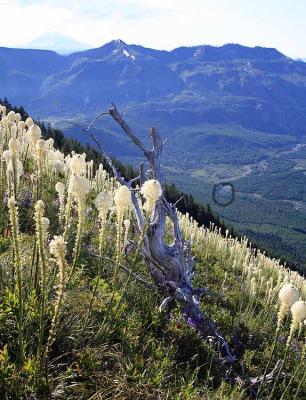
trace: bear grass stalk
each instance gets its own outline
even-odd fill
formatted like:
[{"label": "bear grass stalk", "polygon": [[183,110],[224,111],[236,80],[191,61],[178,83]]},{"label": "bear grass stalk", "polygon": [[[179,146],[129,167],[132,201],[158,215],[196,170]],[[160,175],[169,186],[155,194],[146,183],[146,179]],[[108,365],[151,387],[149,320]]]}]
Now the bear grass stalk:
[{"label": "bear grass stalk", "polygon": [[68,193],[75,199],[77,206],[78,217],[77,232],[74,249],[73,250],[73,260],[71,272],[69,278],[69,282],[71,278],[76,267],[80,250],[81,241],[82,237],[85,218],[86,196],[89,190],[89,186],[88,181],[84,177],[77,175],[73,172],[70,181],[68,189]]},{"label": "bear grass stalk", "polygon": [[277,342],[279,337],[280,330],[285,316],[288,312],[293,304],[298,300],[299,296],[299,291],[294,285],[290,284],[285,284],[281,289],[279,293],[279,298],[280,304],[278,313],[277,318],[277,325],[272,346],[269,359],[266,365],[265,370],[263,375],[263,379],[259,387],[257,394],[256,399],[260,398],[261,391],[263,387],[268,370],[271,364],[272,360],[276,347]]},{"label": "bear grass stalk", "polygon": [[301,359],[296,368],[292,374],[290,379],[281,396],[280,400],[283,400],[293,382],[297,378],[300,371],[304,371],[300,382],[298,387],[297,387],[294,399],[297,398],[298,393],[300,388],[303,384],[305,379],[306,371],[306,341],[301,352]]},{"label": "bear grass stalk", "polygon": [[125,212],[132,203],[130,190],[125,186],[121,186],[116,192],[114,197],[114,201],[116,206],[117,214],[117,223],[116,246],[116,257],[114,274],[113,279],[115,281],[117,276],[121,255],[121,242],[123,237],[122,232],[123,219]]},{"label": "bear grass stalk", "polygon": [[290,347],[290,345],[294,335],[298,328],[299,323],[303,322],[306,318],[306,303],[303,301],[295,301],[292,305],[290,311],[291,309],[292,318],[289,335],[287,339],[283,361],[282,367],[279,371],[274,382],[272,390],[269,397],[269,400],[272,400],[280,377],[282,371],[285,364],[287,360],[288,354]]},{"label": "bear grass stalk", "polygon": [[99,255],[102,260],[102,256],[103,258],[104,240],[106,223],[106,219],[108,210],[112,207],[113,201],[113,197],[111,193],[107,192],[100,192],[97,196],[95,200],[95,207],[97,208],[99,217],[100,224],[99,235]]},{"label": "bear grass stalk", "polygon": [[67,266],[65,258],[66,246],[65,242],[62,236],[54,236],[53,240],[50,243],[50,254],[54,256],[56,263],[58,267],[58,284],[57,295],[55,303],[54,312],[46,346],[45,353],[45,365],[47,369],[51,348],[54,342],[59,320],[61,308],[63,301],[64,291],[66,280],[66,276]]},{"label": "bear grass stalk", "polygon": [[13,260],[16,270],[16,289],[18,300],[18,327],[19,349],[19,353],[20,361],[23,362],[25,357],[25,346],[23,332],[23,319],[24,311],[23,302],[22,285],[23,287],[21,264],[20,252],[19,235],[19,229],[18,210],[16,206],[16,202],[14,197],[10,197],[8,201],[8,206],[10,218],[10,222],[12,231],[12,235],[14,254],[14,260]]},{"label": "bear grass stalk", "polygon": [[40,200],[35,203],[35,216],[36,236],[36,240],[38,245],[38,249],[40,268],[40,316],[39,329],[38,342],[37,357],[38,363],[37,367],[40,369],[41,368],[42,356],[43,350],[42,352],[44,333],[46,313],[47,292],[47,267],[48,259],[47,261],[46,251],[47,231],[49,224],[49,220],[44,217],[44,203]]}]

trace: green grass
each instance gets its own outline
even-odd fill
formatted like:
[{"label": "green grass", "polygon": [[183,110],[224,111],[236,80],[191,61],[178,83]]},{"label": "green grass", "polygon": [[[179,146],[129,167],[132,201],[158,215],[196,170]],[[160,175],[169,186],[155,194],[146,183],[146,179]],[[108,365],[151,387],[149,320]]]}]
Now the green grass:
[{"label": "green grass", "polygon": [[[224,381],[225,368],[213,361],[214,349],[186,323],[178,309],[170,316],[158,312],[158,306],[163,299],[158,294],[146,290],[121,270],[112,289],[112,283],[114,251],[115,224],[109,225],[106,235],[106,246],[102,277],[97,289],[89,319],[87,319],[97,272],[100,268],[98,260],[90,254],[98,243],[90,218],[86,224],[81,255],[75,277],[65,290],[65,299],[56,336],[51,355],[47,383],[35,375],[35,346],[36,328],[39,316],[39,293],[26,294],[26,344],[27,358],[22,366],[18,360],[17,352],[15,312],[17,303],[11,283],[12,269],[10,245],[2,250],[0,257],[1,272],[0,333],[1,342],[0,365],[0,391],[10,399],[24,399],[31,394],[39,399],[50,398],[58,400],[71,399],[183,399],[248,399],[248,390]],[[256,376],[262,373],[267,361],[275,328],[276,303],[267,308],[262,296],[252,295],[239,269],[233,269],[228,257],[222,252],[215,252],[214,247],[198,241],[193,250],[197,257],[197,271],[195,286],[206,287],[218,295],[202,299],[202,310],[217,323],[239,356],[243,357],[249,376]],[[33,251],[33,236],[22,234],[21,251],[24,260],[30,259]],[[50,197],[47,213],[54,230],[58,230],[54,202]],[[30,288],[34,271],[28,267],[24,270],[24,280]],[[292,349],[286,370],[291,372],[296,362],[296,354]],[[47,311],[46,329],[48,329],[52,312],[52,296]],[[147,277],[145,264],[141,259],[136,270]],[[284,348],[280,341],[274,360],[282,356]],[[290,321],[288,320],[282,331],[282,336],[287,334]],[[127,265],[131,262],[128,257],[122,261]],[[73,225],[69,238],[73,240]],[[275,395],[280,396],[281,385]],[[287,399],[295,392],[289,391]],[[267,387],[262,394],[270,392]],[[303,391],[298,398],[303,399]]]},{"label": "green grass", "polygon": [[[182,302],[178,302],[172,310],[159,312],[159,306],[171,292],[156,285],[148,271],[146,260],[139,252],[140,235],[133,227],[133,210],[130,204],[123,211],[118,204],[108,210],[105,223],[94,203],[98,193],[106,189],[113,199],[118,186],[109,174],[91,176],[90,168],[79,177],[74,167],[85,163],[80,155],[66,162],[66,169],[59,173],[52,164],[55,151],[50,142],[39,141],[39,150],[48,148],[48,152],[38,152],[35,140],[28,141],[26,131],[20,130],[19,135],[18,152],[5,153],[14,161],[12,154],[23,161],[24,171],[19,180],[14,178],[6,162],[1,161],[0,186],[1,202],[0,207],[0,394],[4,400],[50,399],[55,400],[111,399],[130,400],[230,400],[254,398],[258,385],[252,389],[249,379],[270,371],[279,359],[284,359],[286,352],[285,346],[292,318],[287,314],[274,349],[273,344],[277,321],[279,288],[289,282],[297,286],[302,300],[306,297],[305,280],[298,274],[286,269],[277,262],[252,249],[246,241],[222,236],[218,228],[204,229],[186,215],[178,216],[184,240],[192,240],[192,254],[197,258],[193,286],[206,288],[210,291],[201,298],[201,310],[208,320],[213,321],[220,332],[230,344],[237,357],[235,365],[221,364],[219,351],[208,338],[195,329],[194,320],[186,320]],[[288,355],[281,374],[275,382],[274,398],[301,400],[305,397],[306,387],[302,380],[305,366],[302,353],[305,339],[305,327],[303,323],[288,346]],[[59,197],[54,188],[59,180],[73,197],[71,212],[69,217],[70,196],[65,195],[65,221],[59,221]],[[16,142],[10,140],[12,124],[5,119],[0,124],[6,134],[3,139],[5,151]],[[271,384],[264,384],[261,390],[261,399],[266,398],[271,392]],[[169,220],[165,234],[168,243],[174,239]],[[149,283],[150,288],[140,283],[130,271],[136,273]],[[122,224],[121,216],[131,222],[131,228],[125,232],[126,224]],[[104,234],[101,250],[99,243],[102,226]],[[143,216],[147,218],[147,212],[142,208]],[[235,378],[242,377],[242,383]],[[65,235],[65,245],[61,235]]]}]

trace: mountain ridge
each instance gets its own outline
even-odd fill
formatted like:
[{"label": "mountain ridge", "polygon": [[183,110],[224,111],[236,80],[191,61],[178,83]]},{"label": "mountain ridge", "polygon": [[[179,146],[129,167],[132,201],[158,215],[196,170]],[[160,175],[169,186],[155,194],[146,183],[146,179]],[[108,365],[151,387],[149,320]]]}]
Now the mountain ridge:
[{"label": "mountain ridge", "polygon": [[[284,117],[298,97],[305,108],[306,67],[304,63],[294,61],[273,48],[248,47],[237,44],[227,44],[217,47],[206,45],[176,48],[170,51],[152,49],[133,44],[128,44],[119,39],[111,41],[100,47],[64,56],[40,50],[27,50],[0,48],[0,59],[4,65],[2,73],[4,80],[12,74],[18,78],[18,87],[24,83],[33,84],[31,92],[35,91],[35,95],[28,97],[26,106],[33,112],[46,117],[57,113],[55,108],[45,106],[46,103],[54,103],[55,98],[67,108],[67,113],[90,113],[101,105],[105,105],[111,100],[117,101],[124,106],[139,102],[158,100],[173,102],[175,108],[181,98],[188,98],[192,92],[194,102],[198,103],[204,95],[206,105],[210,102],[210,108],[217,108],[215,112],[210,112],[210,120],[216,112],[221,119],[225,108],[221,105],[226,102],[239,108],[246,108],[249,114],[258,114],[248,124],[239,116],[239,123],[256,129],[291,130],[288,119],[273,127],[273,121],[269,124],[269,117],[274,113],[273,102],[277,108],[280,101],[286,109],[281,112],[280,119]],[[9,86],[0,85],[0,95],[9,97],[14,103],[22,103],[25,99],[19,99],[11,81]],[[299,92],[291,95],[280,96],[280,92],[285,90]],[[266,115],[258,117],[259,110],[265,107],[269,108],[261,113]],[[298,76],[294,83],[288,74]],[[236,120],[235,111],[228,118]],[[254,124],[257,120],[263,123]]]},{"label": "mountain ridge", "polygon": [[[233,181],[237,190],[234,204],[226,208],[213,206],[225,221],[236,221],[235,226],[249,237],[255,232],[257,242],[259,232],[264,239],[268,233],[274,246],[281,251],[280,245],[289,243],[293,253],[298,254],[298,262],[306,264],[306,257],[299,254],[306,254],[305,237],[301,230],[305,227],[306,215],[295,203],[306,197],[306,155],[302,147],[306,142],[306,63],[295,61],[273,48],[249,47],[236,44],[228,44],[217,47],[207,45],[177,48],[170,51],[152,49],[115,40],[97,48],[62,56],[50,51],[0,48],[0,98],[6,97],[15,104],[22,104],[34,116],[63,128],[67,134],[85,142],[89,139],[70,120],[86,125],[98,113],[107,109],[112,100],[142,139],[146,142],[148,129],[154,124],[168,140],[164,154],[163,167],[168,180],[177,184],[180,190],[191,192],[202,202],[212,203],[211,194],[215,183]],[[142,158],[109,121],[98,121],[96,127],[105,148],[111,155],[135,164]]]},{"label": "mountain ridge", "polygon": [[16,104],[24,104],[31,113],[46,119],[78,115],[89,116],[106,107],[113,100],[123,109],[127,108],[137,120],[148,121],[153,117],[153,121],[169,130],[176,129],[177,126],[191,126],[205,123],[216,124],[233,124],[248,129],[253,129],[271,133],[301,136],[306,135],[306,64],[289,58],[274,48],[250,47],[234,44],[227,44],[220,46],[203,45],[187,47],[179,47],[170,51],[152,49],[133,44],[128,44],[118,38],[97,48],[62,56],[52,51],[0,48],[0,70],[2,77],[0,84],[0,96],[7,97]]}]

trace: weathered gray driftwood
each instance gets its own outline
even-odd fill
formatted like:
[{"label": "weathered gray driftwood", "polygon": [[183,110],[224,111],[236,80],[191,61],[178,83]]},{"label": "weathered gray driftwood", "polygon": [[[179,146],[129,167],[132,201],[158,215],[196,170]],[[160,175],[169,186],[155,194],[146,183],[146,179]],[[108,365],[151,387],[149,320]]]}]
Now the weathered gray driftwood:
[{"label": "weathered gray driftwood", "polygon": [[[227,363],[233,363],[236,358],[229,344],[219,332],[216,324],[207,317],[200,308],[200,296],[210,293],[204,288],[193,288],[192,281],[194,273],[194,258],[191,254],[191,241],[185,241],[182,235],[175,206],[170,204],[163,195],[156,204],[153,216],[145,234],[141,250],[151,277],[165,298],[161,304],[160,309],[172,307],[177,303],[181,306],[184,317],[189,320],[204,338],[209,338],[217,345],[219,352],[218,360]],[[137,137],[113,104],[108,112],[115,122],[119,124],[128,137],[142,152],[149,164],[150,172],[149,178],[157,179],[163,185],[160,160],[164,143],[154,127],[150,130],[153,147],[149,150],[143,142]],[[136,232],[140,234],[143,230],[145,222],[142,215],[133,186],[134,180],[139,180],[141,185],[148,179],[144,169],[144,164],[140,165],[140,175],[131,181],[127,181],[122,177],[109,156],[104,152],[97,138],[89,133],[99,147],[112,170],[116,179],[123,185],[127,186],[131,191],[133,207],[135,212],[134,225]],[[167,216],[171,219],[173,226],[174,242],[170,245],[165,242],[165,225]]]},{"label": "weathered gray driftwood", "polygon": [[[160,306],[161,310],[165,308],[169,310],[179,304],[186,320],[191,322],[203,338],[214,342],[219,352],[214,360],[228,365],[224,378],[229,382],[238,384],[245,387],[252,398],[257,396],[257,389],[261,383],[270,383],[274,381],[275,377],[282,366],[283,361],[279,360],[269,374],[253,378],[249,377],[243,366],[243,362],[236,357],[230,345],[220,333],[217,326],[200,308],[200,300],[202,296],[212,294],[205,288],[194,288],[192,283],[195,259],[191,254],[191,241],[185,241],[181,232],[175,205],[171,205],[163,195],[158,201],[155,207],[154,214],[149,225],[146,230],[141,250],[149,272],[153,280],[154,285],[134,271],[120,263],[120,267],[149,290],[157,290],[165,297]],[[116,123],[120,125],[127,136],[142,152],[149,163],[149,179],[153,178],[157,180],[163,185],[160,160],[164,143],[159,136],[155,128],[150,129],[153,146],[150,151],[145,145],[134,133],[113,104],[108,112],[99,113],[87,127],[73,121],[69,121],[80,128],[89,135],[96,144],[112,170],[115,177],[121,185],[125,185],[130,189],[135,213],[133,220],[135,230],[139,235],[143,232],[145,222],[143,218],[133,185],[137,180],[142,185],[148,178],[143,164],[141,162],[139,176],[129,181],[125,180],[116,168],[110,157],[103,149],[100,142],[90,130],[94,124],[101,116],[110,115]],[[170,245],[165,242],[166,216],[172,220],[173,228],[174,242]]]}]

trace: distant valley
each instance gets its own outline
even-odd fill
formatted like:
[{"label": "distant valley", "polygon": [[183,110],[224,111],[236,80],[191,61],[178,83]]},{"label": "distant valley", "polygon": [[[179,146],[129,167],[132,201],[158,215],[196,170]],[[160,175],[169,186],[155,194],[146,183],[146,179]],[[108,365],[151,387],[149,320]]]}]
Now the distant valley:
[{"label": "distant valley", "polygon": [[[99,48],[87,50],[64,56],[51,51],[0,48],[0,98],[7,97],[12,103],[24,106],[33,115],[63,128],[68,134],[84,141],[90,140],[70,120],[86,125],[98,112],[106,110],[111,100],[115,102],[135,130],[146,140],[150,126],[155,125],[167,140],[163,162],[167,179],[175,182],[180,188],[191,192],[200,200],[211,203],[213,208],[228,222],[238,228],[240,232],[282,254],[290,254],[295,261],[306,263],[306,87],[306,63],[290,59],[275,49],[258,47],[250,48],[235,44],[229,44],[219,47],[208,46],[182,47],[169,52],[151,49],[136,45],[129,45],[120,40],[115,40]],[[99,121],[96,132],[107,150],[124,161],[135,163],[141,158],[109,119]],[[231,182],[235,189],[235,200],[229,207],[221,207],[213,203],[212,192],[214,185],[220,182]]]}]

